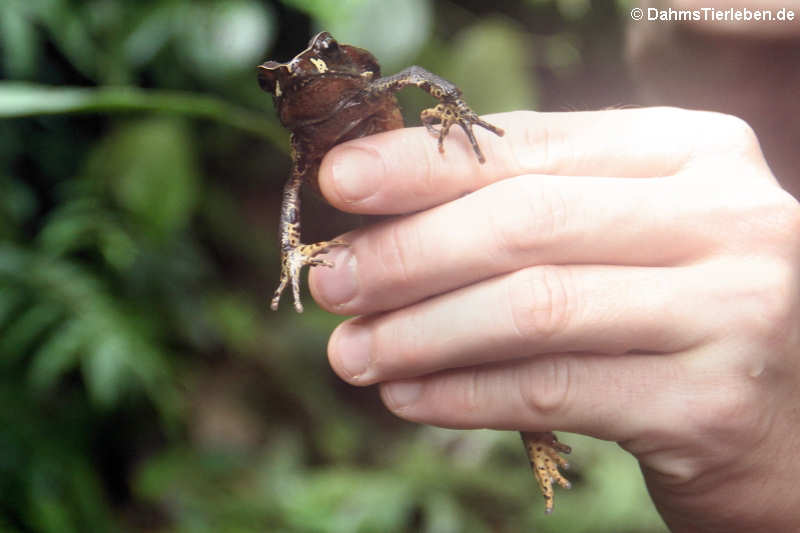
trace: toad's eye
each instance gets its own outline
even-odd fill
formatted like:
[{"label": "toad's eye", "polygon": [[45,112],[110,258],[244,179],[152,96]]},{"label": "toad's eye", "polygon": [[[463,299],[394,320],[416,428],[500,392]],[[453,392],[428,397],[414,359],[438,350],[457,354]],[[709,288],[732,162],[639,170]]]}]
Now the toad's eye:
[{"label": "toad's eye", "polygon": [[322,50],[326,52],[336,52],[339,47],[338,43],[334,38],[329,37],[320,43]]}]

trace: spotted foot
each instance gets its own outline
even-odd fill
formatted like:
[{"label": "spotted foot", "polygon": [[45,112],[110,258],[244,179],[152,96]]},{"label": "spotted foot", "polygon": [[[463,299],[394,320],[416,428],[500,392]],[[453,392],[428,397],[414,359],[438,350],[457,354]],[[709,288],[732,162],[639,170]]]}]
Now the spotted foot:
[{"label": "spotted foot", "polygon": [[[461,99],[457,98],[440,103],[433,108],[423,110],[420,115],[421,121],[429,132],[438,138],[438,144],[439,152],[444,153],[443,141],[452,125],[457,124],[464,130],[480,163],[484,163],[485,159],[475,138],[472,129],[472,125],[478,125],[502,137],[504,134],[504,130],[484,121]],[[436,124],[440,125],[437,130]]]},{"label": "spotted foot", "polygon": [[348,245],[344,241],[332,240],[309,244],[302,244],[283,250],[281,259],[282,267],[279,286],[277,288],[271,301],[271,310],[277,311],[281,295],[288,283],[291,283],[295,310],[299,313],[303,313],[303,306],[301,302],[299,286],[301,269],[304,265],[333,267],[333,263],[315,256],[327,253],[332,247]]},{"label": "spotted foot", "polygon": [[558,441],[552,432],[535,433],[529,432],[521,432],[522,439],[526,449],[533,471],[545,500],[545,514],[551,514],[554,500],[553,482],[568,490],[571,486],[570,482],[560,473],[559,468],[567,469],[569,465],[566,459],[559,454],[572,452],[570,447]]}]

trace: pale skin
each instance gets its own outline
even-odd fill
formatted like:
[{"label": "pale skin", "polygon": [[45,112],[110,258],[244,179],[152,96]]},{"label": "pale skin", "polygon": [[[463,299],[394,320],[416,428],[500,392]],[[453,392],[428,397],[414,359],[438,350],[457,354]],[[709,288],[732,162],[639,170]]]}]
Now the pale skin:
[{"label": "pale skin", "polygon": [[315,299],[331,312],[362,316],[345,321],[332,333],[328,350],[331,365],[340,377],[353,385],[379,384],[386,407],[403,419],[446,427],[578,432],[619,443],[639,460],[656,506],[673,532],[718,532],[792,531],[800,529],[800,508],[797,504],[800,438],[800,209],[794,198],[781,189],[762,156],[756,137],[743,121],[726,115],[667,107],[578,113],[515,112],[485,117],[507,132],[503,139],[476,130],[487,163],[479,165],[464,135],[453,129],[441,154],[424,128],[399,129],[337,146],[326,156],[319,174],[322,192],[332,205],[347,212],[402,215],[343,236],[351,246],[330,251],[335,268],[314,268],[309,282]]}]

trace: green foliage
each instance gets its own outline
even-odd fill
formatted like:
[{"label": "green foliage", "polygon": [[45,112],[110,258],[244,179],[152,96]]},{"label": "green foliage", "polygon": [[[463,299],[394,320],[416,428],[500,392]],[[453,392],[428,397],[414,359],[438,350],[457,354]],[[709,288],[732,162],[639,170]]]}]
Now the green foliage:
[{"label": "green foliage", "polygon": [[274,120],[264,116],[255,116],[250,112],[210,96],[171,91],[143,90],[132,87],[104,87],[95,89],[50,87],[24,83],[5,82],[0,84],[0,117],[20,117],[50,114],[150,111],[162,113],[172,113],[210,119],[266,138],[278,146],[289,148],[285,133]]},{"label": "green foliage", "polygon": [[[371,49],[389,73],[416,62],[458,83],[481,113],[535,106],[540,90],[530,69],[545,66],[563,73],[581,65],[581,42],[574,31],[536,37],[509,13],[536,9],[564,24],[585,19],[587,2],[505,2],[493,7],[504,16],[482,16],[450,3],[355,0],[344,2],[234,0],[225,2],[178,0],[5,0],[0,7],[0,141],[0,532],[145,531],[173,532],[236,531],[332,532],[661,531],[633,461],[613,445],[567,436],[576,449],[573,492],[559,492],[556,514],[546,518],[516,434],[487,431],[459,432],[417,427],[386,416],[374,390],[354,390],[334,377],[325,360],[326,338],[339,319],[309,305],[305,315],[268,312],[267,303],[278,269],[274,230],[281,187],[288,171],[287,137],[254,80],[253,66],[281,50],[296,51],[307,42],[309,28],[328,28],[341,40]],[[430,98],[411,92],[402,97],[409,117],[430,104]],[[308,228],[346,225],[327,210],[322,224],[307,210],[303,218]]]},{"label": "green foliage", "polygon": [[[409,66],[431,36],[433,14],[430,1],[424,0],[405,0],[401,2],[389,2],[382,0],[356,0],[349,2],[332,2],[333,9],[319,9],[320,6],[327,6],[327,2],[306,1],[302,2],[315,7],[314,11],[323,11],[314,15],[320,29],[328,30],[343,42],[356,43],[361,47],[368,49],[379,58],[384,73],[388,74]],[[342,4],[348,5],[346,9],[342,9]]]},{"label": "green foliage", "polygon": [[[531,109],[536,107],[535,87],[530,81],[526,71],[530,64],[525,52],[528,47],[526,42],[527,34],[518,26],[508,19],[499,17],[477,23],[459,33],[449,44],[449,58],[442,67],[447,70],[448,79],[462,80],[459,87],[470,96],[471,104],[483,112],[496,112],[520,109]],[[483,78],[503,80],[502,98],[498,98],[497,89],[490,84],[479,82]],[[473,74],[480,71],[480,77]]]},{"label": "green foliage", "polygon": [[[4,522],[10,526],[2,531],[33,531],[74,532],[110,530],[114,522],[102,487],[98,481],[91,463],[90,436],[84,430],[92,424],[91,415],[82,401],[73,394],[63,393],[57,402],[46,402],[36,407],[41,398],[32,397],[24,383],[14,382],[6,374],[0,382],[0,503],[0,510],[7,513]],[[50,417],[42,417],[37,407],[44,407]],[[10,523],[24,523],[24,529],[11,528]]]}]

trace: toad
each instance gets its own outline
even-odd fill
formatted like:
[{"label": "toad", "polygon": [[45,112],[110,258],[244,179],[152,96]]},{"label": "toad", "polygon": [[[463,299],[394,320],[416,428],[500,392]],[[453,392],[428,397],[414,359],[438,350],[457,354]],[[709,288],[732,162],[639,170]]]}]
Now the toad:
[{"label": "toad", "polygon": [[[326,31],[311,38],[307,48],[287,62],[267,61],[257,67],[258,81],[262,89],[271,93],[280,121],[291,133],[292,170],[283,192],[279,228],[281,271],[279,284],[271,301],[271,309],[277,310],[282,292],[290,283],[296,312],[303,312],[299,289],[301,268],[305,266],[332,266],[331,262],[319,257],[335,246],[347,246],[341,239],[308,244],[301,242],[300,219],[300,190],[305,182],[318,190],[318,171],[324,155],[334,146],[345,141],[405,126],[394,93],[408,86],[415,86],[425,91],[439,102],[435,107],[423,110],[420,115],[422,123],[438,140],[438,150],[444,154],[444,140],[452,126],[457,124],[464,130],[479,162],[483,163],[485,159],[472,131],[473,124],[482,127],[499,136],[505,134],[502,130],[483,120],[467,105],[457,86],[417,66],[411,66],[394,75],[382,77],[376,59],[367,50],[339,43]],[[553,481],[566,488],[570,485],[558,470],[568,465],[560,453],[569,453],[569,447],[559,442],[552,432],[521,432],[532,468],[545,499],[545,509],[548,514],[553,508]]]}]

